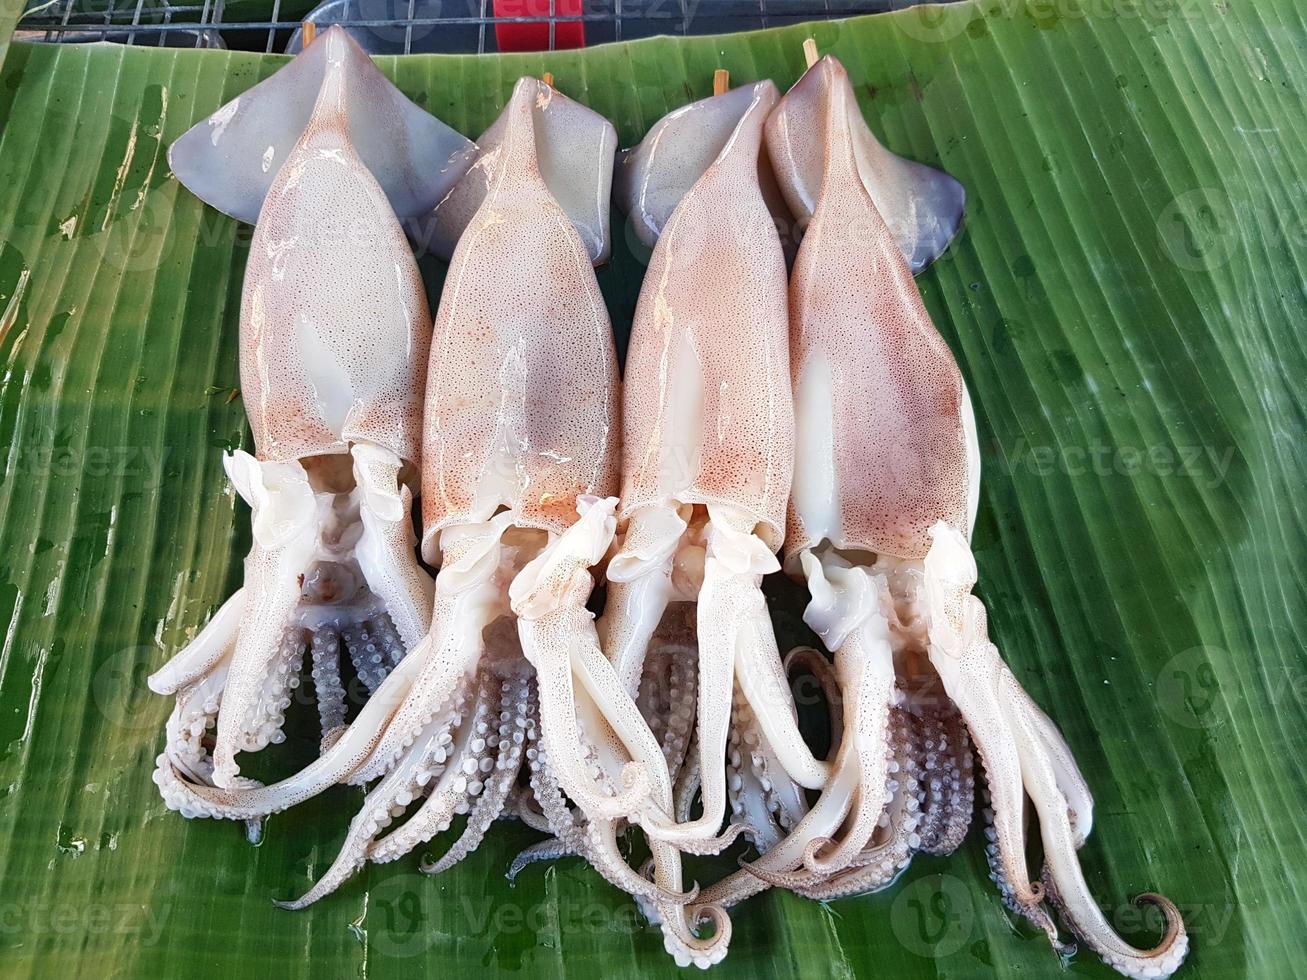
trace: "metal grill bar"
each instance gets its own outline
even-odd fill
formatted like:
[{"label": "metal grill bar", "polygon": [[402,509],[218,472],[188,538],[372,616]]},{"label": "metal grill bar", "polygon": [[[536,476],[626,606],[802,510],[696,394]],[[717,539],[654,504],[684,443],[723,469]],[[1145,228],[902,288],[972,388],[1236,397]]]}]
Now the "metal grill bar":
[{"label": "metal grill bar", "polygon": [[[270,25],[267,32],[267,37],[265,53],[271,53],[273,49],[276,33],[276,28]],[[272,23],[274,24],[280,20],[280,12],[281,0],[274,0],[272,15]]]},{"label": "metal grill bar", "polygon": [[[491,25],[547,25],[549,50],[556,49],[558,25],[577,23],[609,28],[591,43],[659,33],[693,34],[764,27],[804,19],[824,19],[885,11],[921,0],[652,0],[638,5],[625,0],[584,0],[582,14],[559,14],[557,0],[548,0],[548,14],[495,18],[488,0],[466,0],[466,12],[427,16],[415,0],[395,4],[406,11],[405,16],[344,18],[323,17],[323,24],[340,22],[351,28],[392,32],[394,53],[412,53],[417,29],[428,48],[434,39],[438,50],[488,52]],[[283,19],[284,0],[270,0],[269,19],[224,20],[225,0],[174,3],[166,0],[31,0],[18,26],[19,39],[58,42],[109,40],[128,44],[205,46],[228,45],[270,53],[283,48],[287,38],[300,27],[300,20]],[[465,29],[461,43],[447,37],[444,28]]]},{"label": "metal grill bar", "polygon": [[[144,0],[137,0],[134,11],[132,21],[133,28],[139,24],[142,11],[144,4]],[[130,45],[135,43],[136,31],[129,32],[127,43]]]}]

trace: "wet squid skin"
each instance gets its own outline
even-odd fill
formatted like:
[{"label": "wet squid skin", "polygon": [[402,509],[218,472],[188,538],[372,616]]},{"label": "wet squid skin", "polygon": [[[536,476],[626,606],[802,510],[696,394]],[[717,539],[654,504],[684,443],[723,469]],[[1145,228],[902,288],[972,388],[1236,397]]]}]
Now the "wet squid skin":
[{"label": "wet squid skin", "polygon": [[314,45],[324,64],[312,112],[263,198],[245,272],[240,329],[242,391],[256,452],[236,450],[223,459],[231,484],[252,508],[253,546],[245,562],[243,584],[191,643],[149,679],[152,690],[177,697],[156,776],[170,804],[185,806],[168,788],[181,782],[232,788],[242,786],[237,756],[281,740],[283,717],[306,650],[311,652],[325,743],[338,735],[344,720],[341,658],[348,653],[359,678],[373,690],[425,631],[430,616],[432,583],[415,559],[411,517],[414,469],[420,457],[421,413],[431,321],[417,266],[384,192],[353,148],[345,110],[351,63],[343,33],[331,32]]},{"label": "wet squid skin", "polygon": [[[744,871],[702,892],[702,900],[728,905],[759,890],[759,880],[823,899],[885,887],[916,850],[947,851],[959,843],[971,805],[965,765],[968,735],[982,760],[992,808],[990,862],[1006,903],[1044,929],[1061,949],[1049,905],[1109,966],[1130,977],[1164,977],[1177,970],[1187,951],[1188,938],[1176,906],[1158,894],[1137,899],[1160,907],[1167,932],[1155,949],[1136,950],[1115,934],[1088,890],[1076,854],[1091,829],[1092,797],[1062,736],[1021,687],[988,637],[984,605],[971,593],[978,576],[968,541],[978,499],[979,457],[971,402],[955,362],[921,304],[901,242],[878,212],[859,151],[850,86],[840,64],[829,57],[814,65],[768,120],[767,140],[774,157],[793,141],[794,114],[785,103],[796,94],[808,106],[806,144],[821,146],[819,189],[790,282],[791,365],[796,417],[796,477],[789,507],[785,545],[786,568],[806,579],[812,596],[804,617],[834,656],[832,685],[839,686],[839,736],[830,779],[815,804],[786,813],[787,835],[772,834],[768,849]],[[1024,803],[1028,797],[1037,813],[1045,860],[1042,877],[1032,880],[1025,858]],[[933,744],[942,798],[930,774],[923,794],[920,740]]]},{"label": "wet squid skin", "polygon": [[767,156],[788,209],[799,228],[807,228],[822,192],[826,142],[822,134],[823,106],[832,88],[840,88],[848,120],[848,139],[859,179],[914,275],[922,271],[944,252],[961,226],[966,196],[963,186],[947,173],[893,154],[878,141],[859,111],[847,73],[835,58],[827,56],[797,81],[767,121]]}]

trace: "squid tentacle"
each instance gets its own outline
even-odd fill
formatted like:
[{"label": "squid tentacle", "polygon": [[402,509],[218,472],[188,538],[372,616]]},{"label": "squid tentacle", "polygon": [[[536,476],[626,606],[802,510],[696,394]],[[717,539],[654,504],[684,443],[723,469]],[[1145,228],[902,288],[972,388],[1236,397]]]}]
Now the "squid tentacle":
[{"label": "squid tentacle", "polygon": [[699,753],[697,743],[697,733],[692,733],[690,745],[685,764],[678,775],[673,791],[673,816],[678,823],[687,823],[691,821],[694,804],[700,789]]},{"label": "squid tentacle", "polygon": [[228,658],[234,647],[245,611],[247,590],[243,586],[234,592],[190,643],[147,679],[147,684],[155,694],[170,695],[200,682],[217,668],[220,662]]},{"label": "squid tentacle", "polygon": [[973,753],[965,724],[956,710],[949,706],[940,712],[926,712],[917,716],[924,796],[920,833],[922,840],[921,851],[933,855],[950,855],[961,843],[969,829],[974,803]]},{"label": "squid tentacle", "polygon": [[[434,720],[414,742],[399,763],[365,798],[359,811],[352,820],[345,841],[332,864],[307,892],[294,900],[274,902],[278,907],[289,910],[301,910],[333,892],[368,862],[373,842],[414,797],[429,780],[438,774],[440,783],[444,783],[451,773],[446,765],[452,725]],[[470,698],[479,699],[479,692],[470,692]],[[455,725],[461,714],[455,717]]]},{"label": "squid tentacle", "polygon": [[322,742],[325,747],[333,734],[344,728],[346,719],[345,691],[341,679],[339,656],[339,639],[334,630],[325,629],[313,632],[310,638],[311,670],[321,729]]},{"label": "squid tentacle", "polygon": [[[400,827],[368,845],[367,859],[379,863],[386,863],[400,858],[449,828],[454,816],[471,810],[469,800],[480,795],[485,788],[481,778],[485,773],[483,767],[490,765],[487,736],[491,725],[499,716],[502,704],[500,685],[487,669],[479,673],[473,706],[448,733],[452,738],[444,743],[436,759],[444,767],[438,779],[417,811]],[[424,778],[419,786],[402,792],[392,809],[402,811],[427,783]],[[469,821],[468,830],[474,829]]]},{"label": "squid tentacle", "polygon": [[[652,883],[640,877],[616,851],[615,836],[610,842],[603,839],[614,832],[614,823],[605,821],[603,827],[597,830],[594,819],[578,819],[569,808],[546,745],[541,740],[527,753],[532,763],[531,780],[536,799],[540,803],[555,836],[552,841],[543,842],[559,853],[574,853],[586,858],[604,878],[616,887],[642,897],[664,897]],[[533,854],[519,866],[522,854],[509,870],[513,876],[533,860],[542,859]],[[536,725],[544,720],[537,714]]]},{"label": "squid tentacle", "polygon": [[413,491],[400,480],[404,461],[391,450],[372,443],[354,443],[350,450],[359,501],[359,521],[363,530],[353,551],[369,589],[381,599],[384,610],[382,617],[390,623],[372,630],[385,657],[377,663],[385,674],[406,651],[416,646],[427,632],[432,614],[435,583],[413,559],[416,537],[412,527]]},{"label": "squid tentacle", "polygon": [[761,877],[774,883],[805,884],[842,872],[869,846],[887,803],[892,799],[891,773],[899,771],[891,731],[891,707],[898,701],[890,626],[885,612],[892,608],[886,578],[850,564],[836,553],[823,549],[820,554],[806,551],[800,556],[812,597],[803,618],[822,638],[826,646],[835,652],[834,673],[841,694],[830,698],[841,706],[842,726],[832,767],[836,774],[822,793],[849,792],[852,798],[835,802],[844,815],[838,833],[810,836],[799,851],[806,870],[764,862],[756,869]]},{"label": "squid tentacle", "polygon": [[645,661],[640,694],[643,699],[661,698],[659,705],[642,708],[642,713],[661,746],[670,781],[674,785],[687,757],[694,725],[697,684],[696,656],[691,627],[680,619],[691,607],[681,603],[682,609],[675,614],[667,612],[651,640]]},{"label": "squid tentacle", "polygon": [[931,528],[932,544],[925,560],[924,591],[930,617],[930,657],[976,742],[985,765],[993,801],[994,839],[999,859],[998,875],[1023,913],[1052,922],[1040,906],[1047,892],[1042,884],[1029,882],[1024,854],[1023,801],[1028,794],[1038,814],[1048,878],[1058,896],[1054,901],[1070,928],[1116,970],[1130,977],[1159,977],[1173,973],[1188,952],[1188,937],[1177,909],[1167,900],[1144,899],[1160,907],[1168,925],[1159,945],[1149,950],[1136,949],[1117,935],[1090,894],[1076,855],[1079,842],[1077,804],[1089,820],[1082,778],[1069,782],[1077,800],[1069,801],[1062,786],[1068,785],[1068,752],[1060,735],[1050,743],[1047,719],[1024,691],[989,639],[984,605],[970,593],[976,581],[976,564],[964,537],[943,521]]},{"label": "squid tentacle", "polygon": [[386,672],[382,662],[383,656],[378,650],[365,623],[343,625],[340,634],[341,642],[347,651],[358,678],[366,688],[369,694],[374,694],[384,679]]},{"label": "squid tentacle", "polygon": [[577,850],[554,836],[530,845],[517,854],[505,875],[511,884],[526,867],[536,863],[551,862],[567,857],[584,856]]},{"label": "squid tentacle", "polygon": [[155,774],[168,806],[198,815],[250,820],[289,808],[340,781],[364,783],[391,773],[423,731],[450,712],[482,656],[484,627],[504,612],[503,587],[495,581],[500,559],[500,539],[508,521],[496,518],[485,524],[446,529],[446,560],[437,585],[437,599],[430,632],[409,655],[404,657],[364,706],[355,720],[322,754],[299,773],[268,786],[244,784],[227,789],[189,783],[170,767]]},{"label": "squid tentacle", "polygon": [[449,869],[477,849],[495,819],[504,811],[518,771],[521,766],[525,743],[524,732],[530,694],[530,682],[524,676],[503,682],[499,706],[498,749],[493,772],[486,776],[486,785],[469,813],[465,831],[446,854],[434,862],[422,861],[420,868],[426,874],[437,874]]},{"label": "squid tentacle", "polygon": [[[1045,933],[1051,946],[1064,958],[1075,954],[1075,944],[1062,941],[1052,916],[1043,903],[1046,893],[1043,882],[1032,882],[1033,901],[1022,902],[1018,900],[1006,867],[1006,858],[998,841],[998,832],[995,824],[992,793],[988,784],[988,773],[982,756],[982,767],[987,775],[984,797],[986,805],[983,812],[985,840],[985,854],[989,870],[989,878],[997,886],[1002,903],[1015,914],[1023,918]],[[1025,808],[1023,804],[1023,822]]]},{"label": "squid tentacle", "polygon": [[[588,859],[605,878],[637,899],[652,920],[662,923],[665,946],[679,964],[708,966],[724,958],[731,934],[729,919],[719,910],[703,910],[691,918],[687,911],[699,892],[697,886],[683,892],[678,850],[654,839],[649,841],[652,852],[653,879],[630,868],[617,846],[618,822],[593,813],[576,817],[566,808],[547,747],[541,744],[536,751],[531,783],[556,837],[518,856],[509,872],[514,875],[532,861],[574,852]],[[583,684],[577,692],[576,711],[581,730],[595,735],[594,741],[587,741],[587,754],[595,779],[601,787],[609,785],[622,766],[622,750],[628,747],[623,739],[609,727],[614,716],[594,699],[594,686]],[[715,923],[710,937],[695,936],[693,924],[700,915]],[[671,785],[662,790],[670,805]]]},{"label": "squid tentacle", "polygon": [[[335,641],[360,652],[366,622],[385,621],[393,610],[402,622],[429,618],[428,578],[418,569],[407,544],[397,557],[374,541],[401,532],[408,543],[408,488],[395,489],[387,498],[382,473],[394,483],[402,461],[388,450],[362,444],[353,446],[356,487],[347,494],[314,490],[303,464],[260,462],[238,451],[225,460],[231,481],[252,507],[255,543],[246,562],[246,583],[238,602],[229,601],[192,646],[153,677],[156,690],[167,690],[213,661],[213,652],[230,643],[209,780],[197,784],[187,780],[184,771],[160,772],[156,778],[170,807],[199,815],[247,820],[284,809],[348,777],[376,747],[390,719],[413,685],[411,672],[390,684],[381,680],[399,658],[391,651],[388,663],[360,664],[366,684],[377,689],[355,725],[340,734],[342,699],[327,649]],[[298,684],[298,666],[308,645],[325,696],[319,706],[325,753],[302,772],[265,788],[237,777],[235,753],[280,740],[281,713],[289,701],[287,692]],[[370,585],[381,589],[350,615],[342,615],[330,605],[314,605],[303,588],[305,571],[324,555],[336,561],[341,549],[351,550]]]},{"label": "squid tentacle", "polygon": [[610,664],[600,652],[592,615],[584,606],[594,585],[590,569],[602,558],[615,531],[615,497],[587,502],[582,518],[558,536],[516,576],[509,589],[524,654],[535,668],[540,700],[541,738],[563,789],[585,814],[597,819],[618,820],[647,809],[651,793],[651,777],[658,775],[657,769],[633,758],[621,773],[621,789],[609,795],[612,787],[598,783],[584,755],[593,740],[587,739],[577,712],[579,678],[584,692],[601,704],[606,721],[651,742],[663,770],[661,755],[635,705]]},{"label": "squid tentacle", "polygon": [[[728,950],[732,934],[732,923],[724,908],[717,904],[699,903],[688,907],[688,911],[683,907],[678,907],[674,918],[664,918],[664,947],[678,965],[684,967],[692,964],[703,970],[722,961]],[[695,925],[710,924],[709,936],[699,937],[689,926],[692,921]]]},{"label": "squid tentacle", "polygon": [[845,728],[835,766],[855,766],[858,771],[857,800],[833,850],[823,857],[813,848],[805,855],[804,863],[809,870],[818,875],[831,875],[845,868],[869,842],[890,798],[889,779],[900,767],[894,759],[890,725],[891,707],[897,697],[887,621],[879,615],[855,628],[837,648],[836,665],[844,690],[853,695],[853,702],[845,708]]},{"label": "squid tentacle", "polygon": [[526,756],[529,768],[529,781],[535,801],[539,804],[549,829],[561,847],[584,857],[587,851],[587,842],[584,830],[580,827],[550,766],[546,747],[541,738],[541,710],[538,699],[532,705],[528,716]]},{"label": "squid tentacle", "polygon": [[[811,841],[828,841],[843,819],[844,813],[833,807],[821,808],[820,803],[810,810],[791,833],[772,848],[753,861],[740,860],[741,870],[703,890],[700,897],[701,902],[716,904],[728,909],[764,891],[771,884],[770,877],[775,874],[782,874],[800,865]],[[845,788],[850,793],[852,786]]]},{"label": "squid tentacle", "polygon": [[333,525],[336,493],[315,490],[302,462],[260,461],[239,450],[223,457],[230,481],[252,510],[253,545],[244,562],[245,599],[214,735],[212,782],[219,787],[236,788],[239,769],[236,758],[242,751],[256,751],[281,739],[282,713],[289,702],[287,691],[297,685],[301,634],[291,621],[300,602],[303,577],[327,544],[323,536]]},{"label": "squid tentacle", "polygon": [[252,601],[247,603],[244,620],[237,638],[217,721],[213,757],[213,782],[220,787],[233,787],[240,770],[235,758],[241,751],[257,751],[274,740],[281,728],[281,702],[292,681],[291,658],[286,647],[288,622],[300,599],[299,576],[311,558],[314,537],[312,528],[307,528],[284,549],[263,548],[257,541],[245,564],[245,582]]},{"label": "squid tentacle", "polygon": [[734,825],[750,838],[759,852],[768,851],[799,823],[808,809],[803,789],[791,781],[780,767],[745,698],[737,689],[734,704],[733,726],[728,761],[731,801]]},{"label": "squid tentacle", "polygon": [[[722,608],[738,614],[742,628],[734,645],[734,673],[759,725],[789,778],[807,789],[820,789],[831,776],[830,765],[814,757],[801,736],[787,678],[784,672],[765,599],[759,589],[762,574],[778,570],[780,566],[765,544],[747,528],[750,519],[732,508],[709,505],[708,559],[705,563],[705,591],[709,591],[707,568],[711,562],[719,574]],[[713,601],[700,600],[700,634],[704,632],[704,619],[714,618]]]},{"label": "squid tentacle", "polygon": [[[433,652],[431,637],[424,638],[415,650],[403,658],[355,719],[324,753],[298,773],[265,787],[247,782],[227,788],[202,785],[185,780],[171,765],[156,772],[156,781],[168,806],[186,813],[217,818],[249,820],[285,810],[342,781],[366,782],[388,773],[425,727],[453,702],[461,678],[446,686],[452,692],[441,705],[428,708],[430,696],[418,697],[423,706],[414,712],[412,702],[429,676],[455,656],[467,660],[465,636],[443,637],[441,645]],[[469,606],[479,606],[485,595],[449,596],[444,616],[455,620]],[[407,744],[390,749],[386,738],[396,739],[395,728],[403,727]],[[407,707],[413,717],[401,726],[395,724],[396,714]],[[463,615],[465,621],[476,622],[476,615]],[[479,634],[472,649],[479,654]],[[437,602],[438,612],[446,603]]]},{"label": "squid tentacle", "polygon": [[[620,822],[591,816],[583,822],[589,846],[587,856],[608,879],[634,896],[662,906],[682,905],[693,898],[697,888],[688,893],[681,892],[681,876],[679,854],[652,841],[657,873],[656,879],[652,881],[631,868],[618,848],[617,839]],[[583,688],[577,703],[577,712],[585,731],[609,735],[590,746],[590,757],[598,782],[609,787],[623,766],[622,743],[609,728],[600,707]]]},{"label": "squid tentacle", "polygon": [[725,817],[728,795],[725,761],[731,725],[732,695],[737,683],[782,768],[793,781],[806,788],[820,788],[829,776],[829,766],[815,759],[803,741],[760,584],[762,575],[780,568],[774,556],[752,531],[752,521],[733,508],[710,505],[707,554],[698,608],[699,662],[699,706],[697,729],[703,814],[690,823],[666,824],[656,820],[649,830],[655,837],[681,845],[684,841],[716,835]]},{"label": "squid tentacle", "polygon": [[[454,692],[476,672],[485,652],[484,630],[508,611],[499,566],[506,560],[503,538],[514,516],[506,511],[486,521],[446,527],[439,536],[444,559],[436,581],[436,598],[428,632],[423,642],[429,645],[420,660],[420,670],[403,696],[395,701],[390,718],[374,734],[374,746],[349,775],[351,782],[366,782],[383,776],[429,722],[448,707]],[[415,650],[402,659],[396,673],[419,652]],[[384,693],[380,689],[368,704]]]},{"label": "squid tentacle", "polygon": [[836,767],[830,783],[790,833],[752,862],[740,861],[743,869],[702,891],[701,901],[721,905],[728,908],[764,890],[769,883],[758,871],[768,874],[791,872],[802,864],[805,855],[814,841],[825,841],[833,838],[847,817],[857,788],[859,773],[855,766]]},{"label": "squid tentacle", "polygon": [[[552,834],[552,830],[546,817],[532,796],[528,782],[526,786],[515,784],[510,790],[509,798],[505,806],[505,817],[519,820],[530,828],[542,833]],[[520,727],[524,742],[523,756],[525,760],[529,746],[533,744],[526,736],[527,726],[531,724],[531,712],[534,701],[534,690],[528,692],[523,719],[523,723]]]},{"label": "squid tentacle", "polygon": [[[212,763],[203,744],[204,736],[216,723],[222,689],[230,662],[229,655],[219,660],[210,673],[177,693],[175,706],[166,724],[166,748],[156,759],[156,768],[152,777],[167,805],[188,817],[203,817],[212,815],[204,802],[193,803],[184,788],[195,784],[206,785],[211,783]],[[256,844],[262,835],[262,818],[258,815],[251,815],[245,819],[247,840]],[[257,783],[251,780],[243,780],[246,785],[256,787]]]},{"label": "squid tentacle", "polygon": [[784,659],[783,666],[787,677],[792,679],[796,672],[806,671],[816,679],[821,689],[827,713],[831,740],[830,753],[837,754],[843,729],[843,695],[834,665],[821,651],[809,646],[801,646],[791,649]]},{"label": "squid tentacle", "polygon": [[816,856],[821,848],[832,842],[818,838],[809,843],[804,856],[804,869],[788,873],[772,874],[763,869],[756,871],[773,884],[784,886],[806,897],[824,901],[880,890],[891,885],[908,866],[914,853],[920,849],[921,840],[918,833],[922,795],[917,740],[910,719],[901,709],[894,709],[890,729],[892,760],[888,804],[878,816],[877,824],[863,849],[850,857],[833,873],[817,866]]},{"label": "squid tentacle", "polygon": [[676,596],[673,574],[676,555],[683,544],[688,524],[678,509],[656,507],[642,509],[630,518],[619,549],[609,562],[606,572],[607,596],[604,613],[597,624],[602,647],[629,694],[636,696],[648,653],[662,623],[669,604]]}]

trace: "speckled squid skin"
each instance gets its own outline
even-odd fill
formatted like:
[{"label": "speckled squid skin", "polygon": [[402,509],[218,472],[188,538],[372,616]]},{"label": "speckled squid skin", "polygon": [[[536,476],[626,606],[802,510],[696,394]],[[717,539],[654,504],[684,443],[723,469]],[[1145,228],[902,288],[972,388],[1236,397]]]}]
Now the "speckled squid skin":
[{"label": "speckled squid skin", "polygon": [[766,136],[768,154],[789,209],[801,224],[810,219],[820,196],[826,141],[822,133],[823,107],[838,90],[849,125],[849,138],[860,178],[914,274],[920,272],[945,251],[961,225],[965,203],[965,191],[961,184],[949,174],[891,153],[877,139],[861,116],[847,72],[837,59],[828,55],[816,62],[786,94],[767,121]]},{"label": "speckled squid skin", "polygon": [[346,91],[350,81],[343,62],[328,68],[313,115],[266,196],[251,243],[241,304],[240,351],[242,391],[259,459],[276,461],[347,452],[350,442],[372,443],[416,464],[421,446],[421,406],[429,349],[431,320],[422,281],[410,248],[382,190],[354,149],[348,130]]},{"label": "speckled squid skin", "polygon": [[755,85],[753,99],[722,151],[673,211],[654,251],[636,309],[626,364],[626,409],[624,413],[622,518],[647,505],[674,500],[684,503],[726,503],[746,511],[760,524],[759,533],[770,547],[779,547],[793,464],[793,413],[790,395],[784,261],[777,233],[757,181],[763,121],[779,97],[772,82]]},{"label": "speckled squid skin", "polygon": [[578,494],[610,495],[617,488],[617,420],[620,409],[620,385],[610,321],[584,244],[570,219],[548,191],[536,160],[532,105],[551,91],[543,82],[526,77],[519,81],[505,113],[505,135],[485,199],[455,249],[436,320],[426,398],[423,467],[424,552],[432,559],[439,531],[452,524],[487,520],[501,505],[517,512],[519,524],[560,533],[576,521]]},{"label": "speckled squid skin", "polygon": [[[829,154],[815,211],[798,254],[790,283],[791,365],[801,425],[830,426],[830,440],[801,439],[800,476],[789,512],[785,549],[788,562],[826,537],[837,547],[907,558],[923,558],[931,545],[927,530],[940,518],[965,531],[968,526],[968,489],[978,474],[970,472],[964,418],[971,418],[961,376],[949,349],[934,327],[894,239],[863,184],[852,152],[847,85],[825,85],[817,117],[832,128],[819,137]],[[831,506],[814,505],[804,490],[804,477],[821,474],[821,492],[831,495]],[[829,381],[815,380],[825,371]]]}]

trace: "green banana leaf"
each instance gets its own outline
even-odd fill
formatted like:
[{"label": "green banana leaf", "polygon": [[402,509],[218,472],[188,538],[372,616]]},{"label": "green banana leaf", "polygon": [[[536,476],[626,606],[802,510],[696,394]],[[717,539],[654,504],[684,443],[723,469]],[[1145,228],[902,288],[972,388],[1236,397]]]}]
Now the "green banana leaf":
[{"label": "green banana leaf", "polygon": [[0,65],[2,65],[15,27],[22,14],[24,3],[19,0],[11,0],[0,7]]},{"label": "green banana leaf", "polygon": [[[545,56],[384,58],[379,63],[407,94],[466,134],[492,120],[519,74],[552,71],[559,87],[613,119],[627,145],[668,109],[710,92],[713,68],[786,86],[802,72],[805,36],[845,61],[868,119],[892,149],[950,170],[969,190],[965,231],[920,283],[928,307],[959,360],[977,408],[985,476],[975,544],[993,635],[1029,693],[1059,722],[1097,797],[1096,829],[1081,854],[1090,886],[1119,930],[1140,945],[1155,940],[1157,924],[1126,901],[1140,891],[1163,890],[1184,909],[1194,948],[1181,977],[1288,977],[1299,973],[1307,876],[1302,748],[1307,716],[1304,397],[1307,288],[1307,131],[1302,124],[1307,26],[1293,0],[992,1],[720,38],[662,39]],[[235,588],[248,539],[247,512],[225,488],[220,451],[249,443],[236,369],[238,298],[249,233],[195,200],[167,171],[166,146],[189,126],[284,63],[274,55],[13,43],[0,71],[0,956],[3,977],[667,976],[678,973],[633,905],[577,859],[529,868],[510,886],[502,871],[534,833],[504,822],[466,863],[435,879],[419,874],[417,856],[367,871],[306,913],[278,912],[269,899],[299,894],[332,858],[361,795],[344,787],[270,820],[257,848],[233,824],[185,820],[163,808],[150,778],[169,704],[142,683]],[[979,827],[951,858],[920,859],[886,892],[823,906],[772,893],[736,909],[732,952],[716,976],[1054,977],[1061,966],[1043,936],[1005,912],[988,878]],[[643,266],[619,227],[615,260],[599,274],[619,336],[628,329]],[[775,615],[785,641],[802,639],[797,589],[773,585]],[[1111,974],[1084,950],[1066,970],[1100,978]],[[307,755],[314,739],[306,726],[282,748]],[[442,271],[425,264],[433,298]]]}]

